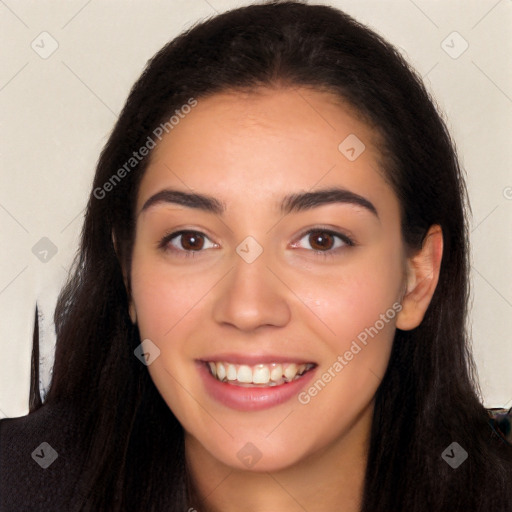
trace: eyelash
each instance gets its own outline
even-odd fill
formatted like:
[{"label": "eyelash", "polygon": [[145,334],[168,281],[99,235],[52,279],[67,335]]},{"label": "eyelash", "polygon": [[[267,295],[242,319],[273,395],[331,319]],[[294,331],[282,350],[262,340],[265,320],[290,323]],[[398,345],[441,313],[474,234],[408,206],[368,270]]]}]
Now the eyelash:
[{"label": "eyelash", "polygon": [[328,228],[317,227],[312,229],[308,230],[300,235],[299,241],[310,234],[315,233],[327,234],[339,239],[343,242],[343,245],[334,249],[329,249],[324,251],[311,249],[313,250],[309,251],[312,252],[316,255],[320,256],[323,258],[331,258],[337,256],[340,251],[348,247],[352,247],[356,245],[354,240],[345,234],[328,229]]},{"label": "eyelash", "polygon": [[[312,249],[311,252],[324,258],[330,258],[336,256],[337,252],[347,247],[352,247],[356,245],[354,241],[346,235],[326,228],[319,227],[311,229],[301,234],[299,238],[299,241],[306,236],[316,232],[330,235],[339,239],[343,242],[344,245],[335,249],[331,249],[323,251]],[[199,231],[191,230],[181,230],[167,234],[159,241],[158,248],[166,252],[184,253],[182,257],[196,257],[194,253],[205,252],[202,250],[194,251],[177,249],[175,248],[169,249],[168,245],[170,241],[184,234],[193,234],[208,238],[205,234]]]}]

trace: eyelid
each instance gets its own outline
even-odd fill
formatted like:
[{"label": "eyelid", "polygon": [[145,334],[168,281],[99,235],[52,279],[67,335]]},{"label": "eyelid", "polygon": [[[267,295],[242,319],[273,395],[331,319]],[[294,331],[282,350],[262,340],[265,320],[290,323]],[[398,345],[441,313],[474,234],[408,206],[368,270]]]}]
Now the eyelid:
[{"label": "eyelid", "polygon": [[[324,251],[312,249],[308,249],[308,252],[312,252],[315,254],[321,254],[325,256],[335,255],[339,251],[347,247],[354,247],[356,243],[351,235],[350,236],[345,233],[337,231],[329,227],[315,226],[301,233],[291,245],[294,249],[298,244],[304,237],[316,232],[327,233],[343,242],[343,246],[332,249],[328,249]],[[182,229],[172,231],[164,235],[158,243],[158,248],[167,251],[181,253],[185,256],[193,256],[195,252],[198,254],[204,252],[204,248],[197,251],[173,248],[169,250],[168,246],[170,241],[184,234],[196,234],[208,240],[216,247],[219,245],[212,241],[208,235],[200,230],[192,229]],[[214,247],[207,247],[208,250]]]},{"label": "eyelid", "polygon": [[219,246],[214,242],[212,242],[209,236],[205,233],[201,231],[194,229],[179,229],[168,233],[163,236],[158,243],[158,248],[165,251],[169,251],[177,253],[183,253],[185,256],[192,255],[195,253],[200,253],[205,251],[203,249],[195,251],[182,249],[178,249],[174,247],[170,250],[168,247],[171,241],[179,237],[184,234],[194,234],[203,237],[211,242],[215,246]]},{"label": "eyelid", "polygon": [[304,238],[312,233],[318,232],[322,233],[326,233],[339,239],[343,242],[343,246],[332,249],[328,249],[324,251],[312,249],[308,251],[318,254],[330,255],[334,254],[343,249],[347,247],[352,247],[356,245],[356,243],[352,236],[350,236],[345,233],[337,231],[332,228],[319,226],[315,226],[306,230],[296,239],[297,241],[292,244],[292,247],[297,247],[298,242]]}]

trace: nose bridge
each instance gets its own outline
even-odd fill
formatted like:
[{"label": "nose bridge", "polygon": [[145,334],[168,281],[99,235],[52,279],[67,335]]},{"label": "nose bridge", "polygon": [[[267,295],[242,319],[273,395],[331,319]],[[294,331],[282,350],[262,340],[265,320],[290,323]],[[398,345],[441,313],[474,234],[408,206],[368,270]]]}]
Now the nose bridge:
[{"label": "nose bridge", "polygon": [[237,247],[233,256],[232,269],[226,278],[214,307],[214,316],[218,322],[231,324],[242,330],[249,330],[254,329],[261,325],[271,325],[282,326],[289,320],[290,312],[284,286],[273,274],[269,269],[273,256],[272,251],[258,242],[254,236],[247,236]]},{"label": "nose bridge", "polygon": [[237,246],[235,251],[237,256],[233,258],[233,283],[236,287],[239,281],[247,284],[247,286],[256,291],[265,293],[266,289],[276,283],[269,282],[269,275],[272,276],[267,266],[271,265],[271,261],[273,257],[271,249],[266,245],[259,244],[254,237],[249,236]]}]

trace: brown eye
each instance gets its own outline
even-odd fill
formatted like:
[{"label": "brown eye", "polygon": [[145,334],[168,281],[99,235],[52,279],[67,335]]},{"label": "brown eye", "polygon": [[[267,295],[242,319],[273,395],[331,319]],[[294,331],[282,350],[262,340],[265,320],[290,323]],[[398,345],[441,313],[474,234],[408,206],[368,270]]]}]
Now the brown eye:
[{"label": "brown eye", "polygon": [[319,228],[306,231],[308,232],[304,233],[299,241],[294,243],[292,246],[306,249],[317,255],[325,257],[340,255],[339,252],[349,248],[355,246],[355,242],[350,238],[344,234],[326,229]]},{"label": "brown eye", "polygon": [[214,248],[217,244],[212,243],[208,237],[204,233],[188,230],[182,230],[165,236],[159,243],[159,247],[176,255],[191,256],[197,253],[199,254],[205,252],[206,249]]},{"label": "brown eye", "polygon": [[324,251],[322,250],[330,250],[334,245],[334,237],[331,233],[322,231],[312,231],[309,236],[309,243],[314,250]]},{"label": "brown eye", "polygon": [[184,250],[188,250],[193,251],[202,249],[204,245],[204,237],[198,233],[192,232],[186,232],[181,234],[181,245]]}]

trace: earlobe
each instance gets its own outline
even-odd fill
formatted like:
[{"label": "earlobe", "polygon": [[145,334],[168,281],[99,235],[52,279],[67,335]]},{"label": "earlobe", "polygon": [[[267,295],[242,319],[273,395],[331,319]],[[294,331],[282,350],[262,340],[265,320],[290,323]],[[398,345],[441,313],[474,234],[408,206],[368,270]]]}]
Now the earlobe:
[{"label": "earlobe", "polygon": [[401,303],[403,308],[397,316],[396,327],[402,330],[410,330],[415,328],[421,323],[433,296],[438,282],[443,251],[443,240],[441,227],[433,224],[430,228],[424,240],[421,250],[407,260],[407,265],[406,290]]}]

